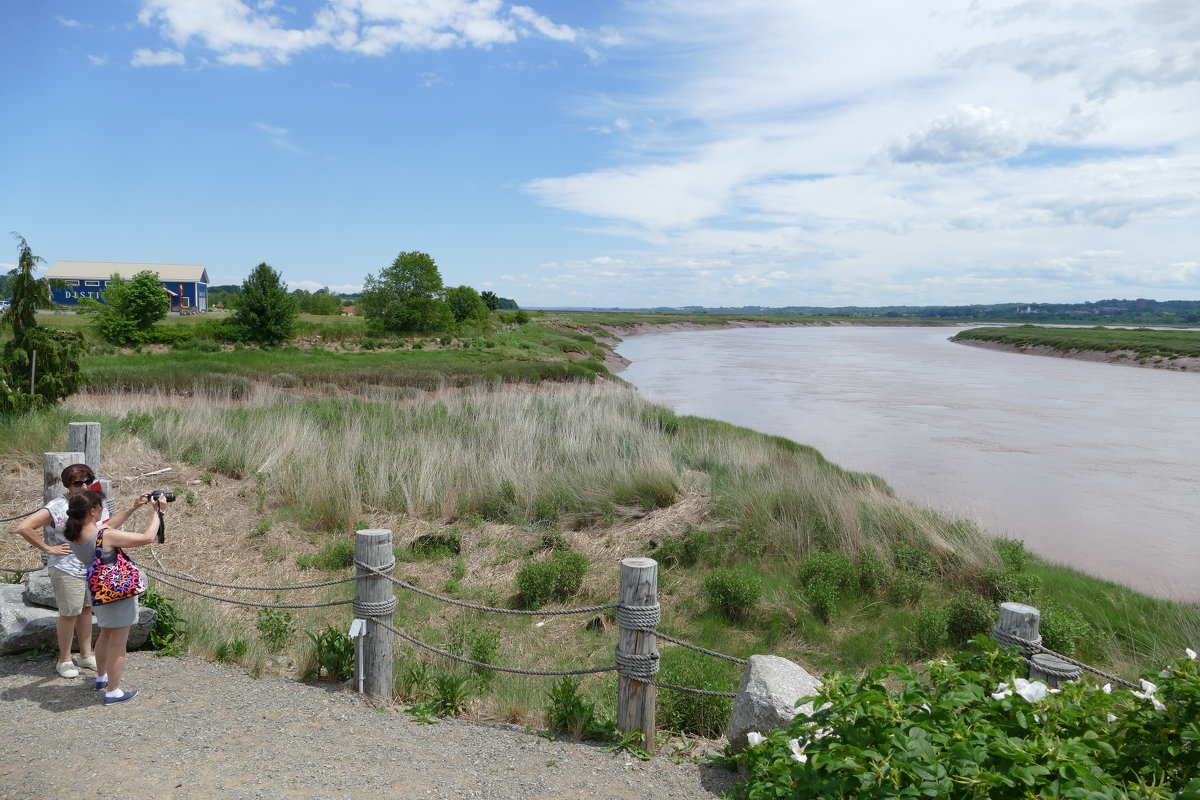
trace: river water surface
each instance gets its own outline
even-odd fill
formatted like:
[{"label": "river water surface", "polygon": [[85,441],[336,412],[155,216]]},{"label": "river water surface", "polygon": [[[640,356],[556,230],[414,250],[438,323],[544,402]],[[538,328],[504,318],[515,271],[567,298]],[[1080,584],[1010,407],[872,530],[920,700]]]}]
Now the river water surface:
[{"label": "river water surface", "polygon": [[1002,352],[947,342],[959,328],[821,327],[814,326],[661,333],[628,337],[617,350],[633,362],[621,375],[647,398],[682,413],[718,419],[813,446],[842,467],[882,475],[901,496],[954,517],[973,519],[994,535],[1023,539],[1028,549],[1050,560],[1166,598],[1200,601],[1200,375]]}]

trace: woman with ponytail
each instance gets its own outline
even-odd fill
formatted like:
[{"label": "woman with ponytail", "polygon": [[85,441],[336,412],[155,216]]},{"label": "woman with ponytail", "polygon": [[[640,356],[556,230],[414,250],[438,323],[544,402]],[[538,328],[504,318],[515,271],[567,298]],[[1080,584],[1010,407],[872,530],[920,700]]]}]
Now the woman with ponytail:
[{"label": "woman with ponytail", "polygon": [[[143,532],[135,533],[102,526],[104,494],[94,491],[84,491],[72,497],[69,503],[64,534],[76,558],[89,566],[96,558],[97,539],[100,540],[101,559],[103,563],[116,563],[116,548],[132,548],[147,545],[153,542],[159,529],[161,513],[165,510],[166,500],[161,496],[152,499],[147,494],[138,499],[153,503],[159,514],[152,514]],[[134,596],[114,602],[90,607],[101,630],[95,646],[97,666],[96,690],[106,690],[103,702],[106,706],[132,699],[138,692],[121,690],[120,684],[125,664],[129,630],[138,619],[138,598]]]}]

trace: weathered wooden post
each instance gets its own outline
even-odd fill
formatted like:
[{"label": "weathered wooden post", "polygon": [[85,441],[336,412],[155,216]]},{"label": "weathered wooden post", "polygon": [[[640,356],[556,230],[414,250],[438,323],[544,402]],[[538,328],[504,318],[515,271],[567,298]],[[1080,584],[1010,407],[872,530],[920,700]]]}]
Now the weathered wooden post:
[{"label": "weathered wooden post", "polygon": [[620,570],[620,589],[617,619],[619,629],[616,647],[616,662],[619,674],[617,715],[618,727],[622,733],[641,731],[643,749],[654,752],[656,723],[656,687],[639,679],[652,679],[658,669],[658,654],[656,648],[656,637],[652,630],[658,624],[659,612],[657,597],[657,562],[649,558],[628,558],[622,560]]},{"label": "weathered wooden post", "polygon": [[77,463],[82,463],[85,456],[83,452],[43,453],[44,483],[44,491],[43,502],[47,502],[65,493],[66,489],[61,482],[61,473],[67,466]]},{"label": "weathered wooden post", "polygon": [[1037,652],[1037,648],[1019,644],[1013,639],[1020,639],[1036,646],[1041,644],[1039,609],[1021,603],[1007,602],[1000,605],[999,618],[992,636],[1003,645],[1019,647],[1029,662],[1027,679],[1042,681],[1052,688],[1057,687],[1060,681],[1076,681],[1082,673],[1081,668],[1046,653]]},{"label": "weathered wooden post", "polygon": [[[393,635],[391,630],[379,623],[384,620],[390,625],[396,605],[394,586],[388,577],[394,570],[395,560],[392,548],[392,531],[388,529],[366,529],[356,531],[356,594],[353,607],[356,617],[367,620],[360,667],[363,676],[363,690],[365,694],[387,701],[391,700],[393,693]],[[377,574],[363,567],[375,569],[386,574]]]},{"label": "weathered wooden post", "polygon": [[68,424],[68,451],[84,453],[83,457],[79,463],[85,463],[98,478],[100,474],[101,438],[101,422],[73,422]]}]

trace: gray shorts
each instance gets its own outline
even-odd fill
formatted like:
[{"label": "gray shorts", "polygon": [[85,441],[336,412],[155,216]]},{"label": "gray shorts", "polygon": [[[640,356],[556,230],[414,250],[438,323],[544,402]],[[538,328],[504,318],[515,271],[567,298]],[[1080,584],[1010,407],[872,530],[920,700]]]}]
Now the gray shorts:
[{"label": "gray shorts", "polygon": [[86,582],[84,578],[70,575],[57,568],[50,567],[48,571],[56,603],[60,617],[74,617],[83,612],[87,593],[86,588]]}]

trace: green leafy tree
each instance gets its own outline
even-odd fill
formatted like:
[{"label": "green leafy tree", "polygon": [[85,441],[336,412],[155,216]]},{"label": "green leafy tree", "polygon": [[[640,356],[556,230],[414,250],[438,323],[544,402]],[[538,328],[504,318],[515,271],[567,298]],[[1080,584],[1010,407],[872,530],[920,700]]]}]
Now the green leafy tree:
[{"label": "green leafy tree", "polygon": [[421,252],[401,252],[391,265],[383,270],[378,277],[368,273],[358,305],[361,312],[373,330],[384,333],[426,333],[450,329],[454,323],[454,317],[448,304],[440,298],[444,287],[436,264],[430,256]]},{"label": "green leafy tree", "polygon": [[493,291],[485,291],[480,294],[481,298],[487,307],[489,311],[495,311],[499,309],[499,298]]},{"label": "green leafy tree", "polygon": [[340,313],[341,307],[341,299],[330,291],[327,286],[315,292],[310,292],[303,289],[293,290],[292,295],[296,300],[299,311],[303,313],[318,315],[336,315]]},{"label": "green leafy tree", "polygon": [[13,301],[3,317],[3,324],[12,327],[12,339],[5,343],[0,359],[0,413],[20,413],[52,405],[79,389],[81,378],[78,360],[84,350],[83,335],[76,331],[69,332],[44,329],[37,325],[36,309],[53,307],[49,281],[35,277],[33,273],[36,264],[43,260],[32,253],[27,241],[18,234],[14,233],[20,244],[18,266],[9,273]]},{"label": "green leafy tree", "polygon": [[137,273],[128,282],[118,274],[113,275],[101,296],[102,303],[86,298],[80,299],[85,313],[95,314],[92,325],[97,334],[110,343],[122,346],[143,343],[154,324],[166,317],[169,309],[169,296],[162,286],[157,273],[148,270]]},{"label": "green leafy tree", "polygon": [[490,320],[490,310],[478,292],[471,287],[463,285],[446,290],[445,298],[457,323],[470,322],[478,324],[487,324]]},{"label": "green leafy tree", "polygon": [[256,342],[266,347],[277,346],[287,341],[293,333],[298,312],[296,299],[288,293],[279,273],[264,262],[258,265],[241,285],[241,292],[235,298],[235,313],[231,321],[243,332],[245,340]]}]

